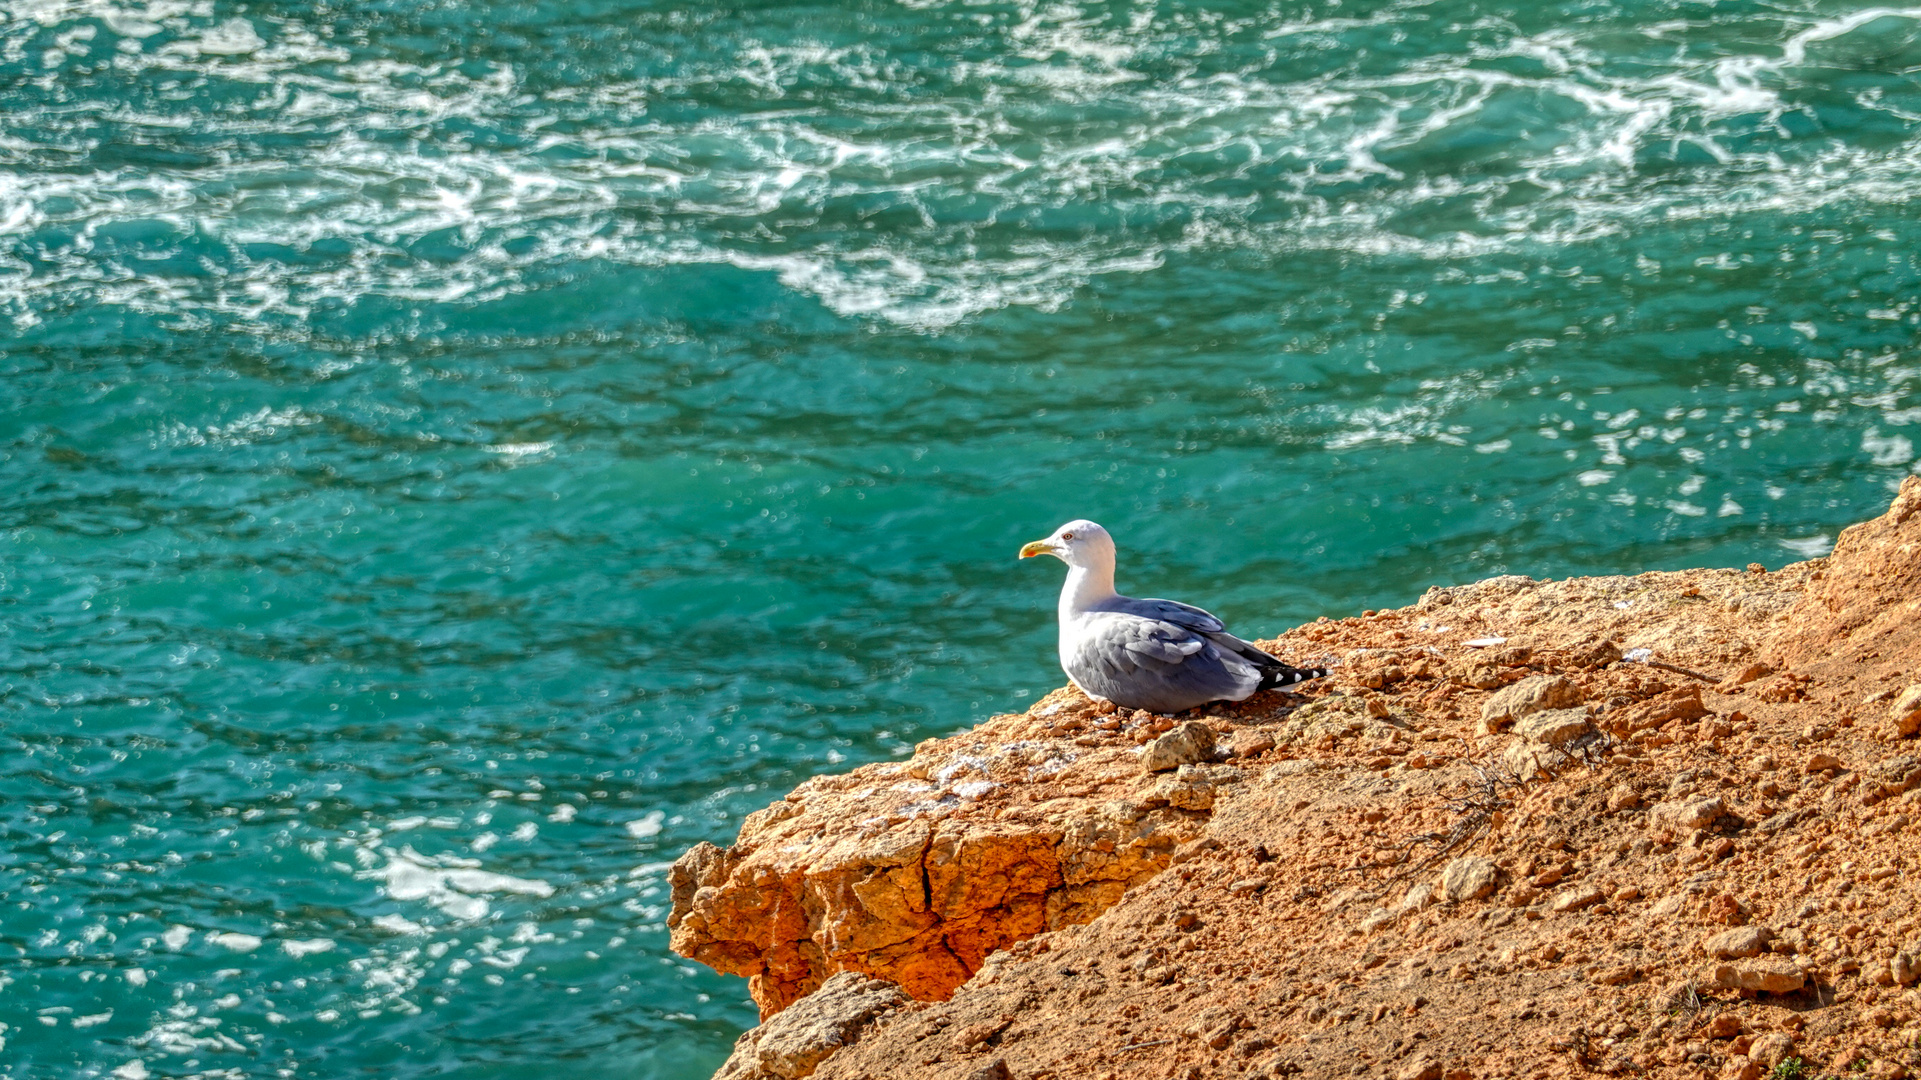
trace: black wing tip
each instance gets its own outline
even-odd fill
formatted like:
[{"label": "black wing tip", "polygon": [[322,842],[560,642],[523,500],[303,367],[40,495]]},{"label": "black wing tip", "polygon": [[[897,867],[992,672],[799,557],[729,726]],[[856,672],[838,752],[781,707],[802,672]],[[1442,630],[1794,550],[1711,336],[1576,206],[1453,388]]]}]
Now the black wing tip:
[{"label": "black wing tip", "polygon": [[1327,677],[1329,668],[1296,668],[1289,666],[1284,666],[1263,680],[1260,689],[1277,689],[1292,686],[1305,681]]}]

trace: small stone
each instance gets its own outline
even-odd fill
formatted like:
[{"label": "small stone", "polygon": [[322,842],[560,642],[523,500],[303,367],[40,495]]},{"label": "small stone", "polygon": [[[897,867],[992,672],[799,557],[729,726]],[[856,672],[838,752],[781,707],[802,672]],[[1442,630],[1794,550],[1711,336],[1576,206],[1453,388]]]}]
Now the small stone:
[{"label": "small stone", "polygon": [[1778,767],[1778,762],[1773,756],[1765,753],[1755,757],[1750,763],[1751,770],[1758,773],[1770,772]]},{"label": "small stone", "polygon": [[1564,753],[1548,745],[1517,739],[1503,753],[1504,764],[1515,776],[1524,781],[1553,776],[1555,772],[1568,758]]},{"label": "small stone", "polygon": [[1231,883],[1229,887],[1230,894],[1237,896],[1246,896],[1255,894],[1267,888],[1268,882],[1263,878],[1244,878]]},{"label": "small stone", "polygon": [[1579,687],[1564,677],[1543,675],[1526,678],[1493,694],[1483,706],[1482,721],[1484,730],[1498,730],[1500,725],[1541,711],[1566,708],[1580,704],[1582,697]]},{"label": "small stone", "polygon": [[1618,735],[1647,731],[1673,723],[1688,723],[1708,715],[1709,711],[1701,699],[1701,691],[1698,684],[1689,684],[1657,695],[1647,700],[1609,712],[1609,727]]},{"label": "small stone", "polygon": [[1182,844],[1176,848],[1170,859],[1170,863],[1177,864],[1193,861],[1209,851],[1218,849],[1222,846],[1219,840],[1211,837],[1203,837]]},{"label": "small stone", "polygon": [[1702,949],[1711,957],[1722,960],[1753,957],[1767,951],[1774,935],[1768,927],[1757,925],[1736,928],[1710,936],[1702,942]]},{"label": "small stone", "polygon": [[1483,690],[1491,690],[1499,688],[1502,684],[1505,669],[1498,665],[1482,661],[1468,664],[1465,668],[1455,672],[1453,676],[1456,681],[1473,688]]},{"label": "small stone", "polygon": [[1631,902],[1640,898],[1642,893],[1638,886],[1628,885],[1618,889],[1610,898],[1617,903]]},{"label": "small stone", "polygon": [[1711,988],[1725,990],[1745,990],[1781,994],[1800,990],[1806,983],[1806,976],[1790,962],[1779,960],[1757,960],[1736,964],[1721,964],[1715,967],[1706,981]]},{"label": "small stone", "polygon": [[1639,792],[1631,785],[1623,783],[1616,785],[1610,789],[1607,802],[1608,809],[1613,812],[1640,807],[1642,799]]},{"label": "small stone", "polygon": [[1658,828],[1663,827],[1682,833],[1708,827],[1725,812],[1724,802],[1718,797],[1696,799],[1684,798],[1662,801],[1650,808],[1649,819],[1651,825]]},{"label": "small stone", "polygon": [[1253,730],[1238,732],[1231,743],[1233,756],[1244,758],[1254,757],[1274,748],[1275,742],[1273,738],[1264,732]]},{"label": "small stone", "polygon": [[1354,887],[1340,891],[1321,904],[1321,911],[1331,914],[1349,906],[1379,899],[1378,894],[1358,887]]},{"label": "small stone", "polygon": [[1609,639],[1589,638],[1570,647],[1565,654],[1567,662],[1570,666],[1588,669],[1603,668],[1622,659],[1622,653],[1618,645]]},{"label": "small stone", "polygon": [[996,1058],[977,1068],[967,1076],[967,1080],[1011,1080],[1011,1073],[1005,1060],[1001,1058]]},{"label": "small stone", "polygon": [[1497,864],[1491,858],[1470,856],[1453,859],[1444,869],[1441,881],[1443,895],[1450,901],[1457,902],[1479,899],[1493,893],[1498,886],[1501,873]]},{"label": "small stone", "polygon": [[1419,1055],[1400,1067],[1395,1074],[1396,1080],[1443,1080],[1445,1067],[1425,1055]]},{"label": "small stone", "polygon": [[1176,775],[1163,778],[1149,790],[1145,801],[1150,804],[1163,803],[1182,809],[1199,811],[1211,809],[1214,804],[1216,793],[1215,785],[1206,776],[1200,775],[1190,766],[1183,766]]},{"label": "small stone", "polygon": [[1549,709],[1528,715],[1518,720],[1515,725],[1515,733],[1531,741],[1559,748],[1591,730],[1585,708]]},{"label": "small stone", "polygon": [[1743,1026],[1741,1019],[1736,1013],[1722,1013],[1715,1016],[1712,1021],[1708,1024],[1707,1033],[1710,1037],[1718,1039],[1730,1039],[1740,1034]]},{"label": "small stone", "polygon": [[1811,774],[1832,771],[1839,771],[1845,767],[1840,758],[1830,753],[1818,752],[1810,755],[1803,768],[1804,773]]},{"label": "small stone", "polygon": [[1226,1045],[1233,1033],[1243,1026],[1243,1020],[1240,1014],[1230,1009],[1215,1007],[1204,1010],[1183,1029],[1184,1034],[1199,1038],[1217,1050]]},{"label": "small stone", "polygon": [[1898,738],[1912,737],[1921,732],[1921,683],[1909,686],[1899,694],[1890,710],[1889,717],[1894,735]]},{"label": "small stone", "polygon": [[1559,913],[1579,910],[1600,902],[1604,899],[1604,895],[1600,889],[1591,885],[1568,890],[1556,896],[1551,906],[1552,911]]},{"label": "small stone", "polygon": [[1004,1021],[985,1021],[964,1027],[955,1035],[955,1044],[964,1049],[983,1043],[999,1034],[1010,1025]]},{"label": "small stone", "polygon": [[1774,670],[1765,663],[1752,663],[1726,677],[1717,688],[1723,692],[1767,676],[1773,674]]},{"label": "small stone", "polygon": [[1590,980],[1596,985],[1607,986],[1616,986],[1631,982],[1639,975],[1638,970],[1633,964],[1597,968],[1590,976]]},{"label": "small stone", "polygon": [[1890,961],[1890,972],[1894,982],[1902,986],[1911,986],[1921,979],[1921,945],[1912,944],[1896,952]]},{"label": "small stone", "polygon": [[1204,762],[1212,758],[1215,748],[1215,731],[1209,725],[1196,721],[1188,721],[1148,744],[1141,756],[1142,772],[1151,773],[1171,770],[1183,765]]},{"label": "small stone", "polygon": [[1736,1054],[1726,1059],[1719,1074],[1719,1080],[1760,1080],[1764,1073],[1761,1065],[1745,1055]]},{"label": "small stone", "polygon": [[1763,1069],[1772,1069],[1795,1054],[1795,1044],[1791,1037],[1783,1033],[1771,1032],[1759,1036],[1751,1043],[1746,1056]]}]

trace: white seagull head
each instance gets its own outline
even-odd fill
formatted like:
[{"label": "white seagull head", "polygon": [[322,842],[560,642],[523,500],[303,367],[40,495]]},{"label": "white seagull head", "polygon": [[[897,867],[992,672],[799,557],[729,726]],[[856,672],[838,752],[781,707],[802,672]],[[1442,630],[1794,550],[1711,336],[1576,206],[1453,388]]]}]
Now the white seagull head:
[{"label": "white seagull head", "polygon": [[1047,538],[1031,542],[1022,547],[1019,554],[1023,558],[1044,554],[1056,556],[1070,567],[1111,572],[1115,564],[1116,550],[1112,537],[1102,526],[1089,520],[1079,519],[1062,525]]}]

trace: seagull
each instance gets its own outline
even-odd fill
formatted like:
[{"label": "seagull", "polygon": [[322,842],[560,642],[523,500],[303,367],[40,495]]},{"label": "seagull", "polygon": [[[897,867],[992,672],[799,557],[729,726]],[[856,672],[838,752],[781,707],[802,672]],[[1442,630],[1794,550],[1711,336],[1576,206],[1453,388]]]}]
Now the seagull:
[{"label": "seagull", "polygon": [[1063,669],[1077,688],[1094,700],[1168,715],[1218,700],[1241,701],[1262,690],[1282,688],[1327,675],[1326,668],[1298,669],[1226,632],[1222,621],[1200,608],[1164,599],[1137,599],[1117,594],[1114,587],[1116,548],[1111,535],[1099,524],[1083,519],[1063,524],[1048,537],[1022,546],[1020,559],[1046,554],[1059,558],[1070,568],[1058,603],[1059,655]]}]

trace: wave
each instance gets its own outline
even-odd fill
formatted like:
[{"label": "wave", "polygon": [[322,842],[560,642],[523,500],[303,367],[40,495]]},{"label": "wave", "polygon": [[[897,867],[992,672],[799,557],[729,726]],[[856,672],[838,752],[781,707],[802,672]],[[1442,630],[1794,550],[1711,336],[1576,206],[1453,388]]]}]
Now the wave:
[{"label": "wave", "polygon": [[[1906,204],[1921,157],[1921,96],[1889,61],[1920,50],[1921,8],[1872,7],[1826,17],[1791,11],[1646,21],[1639,11],[1534,28],[1518,13],[1452,26],[1450,4],[1392,3],[1365,17],[1297,18],[1274,7],[1213,26],[1193,13],[1115,18],[1028,4],[986,15],[890,7],[903,39],[819,38],[776,46],[767,39],[794,29],[737,26],[644,76],[560,87],[510,57],[403,61],[349,40],[341,24],[194,15],[162,3],[136,13],[88,0],[15,1],[0,63],[26,86],[0,153],[0,305],[22,330],[75,297],[177,316],[189,311],[267,323],[302,320],[320,303],[372,296],[467,305],[541,287],[550,268],[593,259],[645,266],[712,262],[768,271],[839,314],[934,330],[1007,305],[1055,309],[1100,275],[1149,272],[1177,255],[1243,249],[1270,259],[1305,249],[1439,261],[1591,242],[1671,221],[1801,212],[1838,202]],[[201,89],[124,94],[128,85]],[[945,68],[926,61],[950,48],[958,59]]]}]

